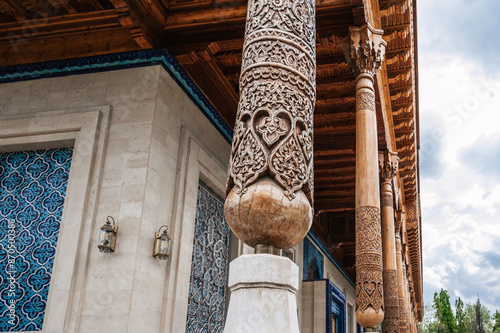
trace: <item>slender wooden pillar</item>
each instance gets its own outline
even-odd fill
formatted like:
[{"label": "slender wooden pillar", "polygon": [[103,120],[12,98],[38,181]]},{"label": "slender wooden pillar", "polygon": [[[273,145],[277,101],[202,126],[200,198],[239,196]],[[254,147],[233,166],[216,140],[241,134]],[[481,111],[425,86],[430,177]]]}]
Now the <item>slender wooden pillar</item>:
[{"label": "slender wooden pillar", "polygon": [[394,198],[392,188],[392,181],[397,172],[398,166],[398,159],[395,153],[386,150],[385,152],[379,154],[380,170],[380,175],[382,180],[381,189],[381,206],[382,228],[383,266],[384,305],[385,309],[385,314],[383,324],[383,329],[384,333],[400,333],[400,328],[399,317],[397,269],[395,232],[394,227]]},{"label": "slender wooden pillar", "polygon": [[350,35],[344,39],[343,48],[348,62],[357,78],[356,96],[356,201],[356,314],[356,318],[359,324],[369,330],[373,330],[382,323],[384,316],[382,273],[382,254],[380,212],[380,200],[378,162],[378,143],[374,83],[374,75],[381,67],[385,51],[386,42],[382,39],[383,31],[372,28],[368,23],[360,27],[350,27]]},{"label": "slender wooden pillar", "polygon": [[226,219],[233,232],[246,244],[256,248],[258,253],[279,253],[279,249],[288,249],[299,243],[306,235],[312,223],[313,183],[313,114],[316,90],[315,17],[315,0],[249,0],[239,86],[240,96],[233,140],[227,185],[227,196],[225,204]]},{"label": "slender wooden pillar", "polygon": [[[404,284],[405,294],[404,303],[405,301],[405,308],[404,312],[405,324],[407,329],[407,333],[411,333],[410,316],[410,296],[411,298],[410,291],[408,275],[408,268],[407,264],[403,263]],[[406,258],[405,257],[405,262],[407,262]]]},{"label": "slender wooden pillar", "polygon": [[400,333],[407,333],[407,329],[405,319],[405,313],[404,290],[403,265],[402,257],[401,242],[401,228],[402,218],[404,218],[404,212],[400,211],[397,215],[395,227],[396,258],[397,275],[398,283],[398,299],[399,323]]}]

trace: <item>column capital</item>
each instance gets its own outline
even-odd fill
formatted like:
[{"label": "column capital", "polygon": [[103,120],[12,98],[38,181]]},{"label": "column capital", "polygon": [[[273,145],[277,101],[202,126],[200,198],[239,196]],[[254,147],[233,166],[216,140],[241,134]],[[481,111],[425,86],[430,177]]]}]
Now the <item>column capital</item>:
[{"label": "column capital", "polygon": [[368,74],[372,76],[381,68],[383,62],[387,43],[383,39],[383,30],[372,28],[369,23],[366,23],[360,27],[354,26],[349,27],[349,35],[343,39],[343,50],[349,65],[357,77],[359,74]]},{"label": "column capital", "polygon": [[380,174],[382,181],[391,181],[395,177],[398,170],[398,164],[399,158],[396,153],[389,150],[379,152],[379,168]]}]

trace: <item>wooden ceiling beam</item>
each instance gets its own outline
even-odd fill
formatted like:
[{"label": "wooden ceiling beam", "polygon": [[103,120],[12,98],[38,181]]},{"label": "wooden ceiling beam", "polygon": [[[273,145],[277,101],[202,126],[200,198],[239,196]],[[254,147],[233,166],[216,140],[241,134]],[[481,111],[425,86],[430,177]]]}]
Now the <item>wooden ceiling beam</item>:
[{"label": "wooden ceiling beam", "polygon": [[[169,15],[164,25],[165,29],[168,30],[183,28],[198,28],[202,26],[213,26],[220,22],[229,23],[245,23],[247,12],[247,5],[246,1],[226,1],[217,0],[215,1],[198,2],[187,4],[182,4],[178,5],[174,4],[169,6]],[[352,6],[344,0],[318,0],[316,6],[317,17],[328,13],[335,15],[335,10],[350,9]]]},{"label": "wooden ceiling beam", "polygon": [[165,33],[163,27],[167,17],[166,9],[162,1],[144,1],[122,0],[110,0],[118,14],[120,24],[124,27],[128,28],[135,42],[143,49],[162,47],[165,37]]},{"label": "wooden ceiling beam", "polygon": [[9,10],[14,17],[19,21],[21,21],[28,17],[28,13],[25,9],[25,8],[20,5],[18,0],[4,0],[4,4]]},{"label": "wooden ceiling beam", "polygon": [[315,150],[314,155],[315,158],[327,156],[349,155],[354,154],[354,149],[330,149],[328,150],[323,150],[319,151]]},{"label": "wooden ceiling beam", "polygon": [[200,52],[192,52],[188,55],[178,56],[176,58],[179,62],[188,72],[193,79],[211,101],[213,104],[218,106],[218,109],[224,119],[231,127],[234,125],[238,101],[238,95],[211,56],[209,51],[205,50]]},{"label": "wooden ceiling beam", "polygon": [[96,13],[89,13],[66,15],[63,17],[56,17],[48,18],[37,23],[34,22],[29,28],[38,33],[32,35],[26,36],[25,31],[26,27],[24,22],[17,22],[0,25],[0,43],[9,43],[13,40],[19,40],[19,43],[40,39],[71,35],[77,33],[85,33],[112,29],[120,27],[115,10],[109,10],[103,11]]}]

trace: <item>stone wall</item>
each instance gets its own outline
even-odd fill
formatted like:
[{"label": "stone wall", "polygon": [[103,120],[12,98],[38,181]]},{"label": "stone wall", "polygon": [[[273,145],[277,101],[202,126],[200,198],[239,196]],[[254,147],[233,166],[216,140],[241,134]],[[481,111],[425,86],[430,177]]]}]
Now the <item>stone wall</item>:
[{"label": "stone wall", "polygon": [[[179,332],[184,330],[189,282],[194,218],[198,183],[200,178],[223,197],[230,146],[163,68],[158,66],[0,84],[0,152],[66,146],[75,146],[73,160],[44,324],[44,332]],[[98,231],[108,215],[114,216],[119,228],[116,249],[113,254],[101,254],[97,247]],[[152,255],[154,233],[163,224],[168,225],[172,241],[172,257],[166,261],[156,260]]]}]

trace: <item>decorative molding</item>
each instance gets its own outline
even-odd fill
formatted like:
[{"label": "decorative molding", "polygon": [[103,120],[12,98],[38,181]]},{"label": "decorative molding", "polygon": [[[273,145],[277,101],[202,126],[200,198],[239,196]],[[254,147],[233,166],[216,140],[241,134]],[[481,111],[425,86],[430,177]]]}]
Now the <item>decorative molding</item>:
[{"label": "decorative molding", "polygon": [[384,316],[383,329],[384,333],[400,333],[399,324],[400,326],[399,320],[400,316],[399,314],[398,293],[397,270],[386,270],[383,272],[384,290],[384,305],[385,309]]},{"label": "decorative molding", "polygon": [[376,112],[375,101],[375,96],[373,93],[369,92],[360,92],[356,94],[356,111],[368,110],[373,112],[375,113]]},{"label": "decorative molding", "polygon": [[381,68],[383,62],[387,43],[382,38],[384,30],[381,30],[372,28],[370,24],[366,23],[360,27],[352,26],[349,29],[349,35],[343,41],[343,51],[349,65],[357,77],[360,74],[368,74],[372,76]]},{"label": "decorative molding", "polygon": [[[338,332],[343,333],[347,332],[346,317],[346,298],[344,294],[334,285],[332,281],[328,279],[326,282],[326,292],[327,296],[326,309],[326,332],[333,332],[333,314],[337,315],[339,319],[339,323]],[[337,303],[335,308],[333,303]],[[333,309],[336,308],[336,310]]]},{"label": "decorative molding", "polygon": [[3,83],[44,78],[83,74],[139,67],[158,65],[162,66],[191,99],[200,110],[223,136],[229,144],[232,141],[233,131],[190,77],[173,56],[165,49],[155,49],[113,54],[39,63],[34,64],[6,67],[0,67],[0,84]]},{"label": "decorative molding", "polygon": [[399,158],[397,153],[391,152],[390,150],[386,150],[379,153],[379,169],[382,181],[391,181],[396,175],[398,171],[398,166]]},{"label": "decorative molding", "polygon": [[356,296],[356,311],[364,312],[371,307],[377,314],[384,309],[383,300],[382,255],[381,248],[382,248],[380,216],[380,210],[376,207],[364,206],[356,209]]},{"label": "decorative molding", "polygon": [[388,192],[381,194],[381,207],[393,207],[393,197],[392,193]]}]

